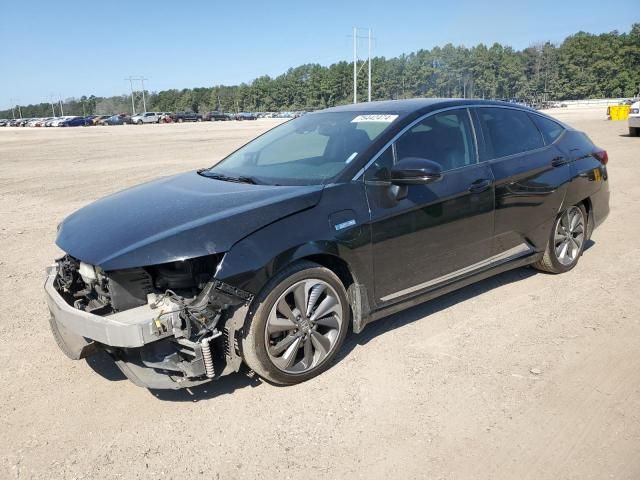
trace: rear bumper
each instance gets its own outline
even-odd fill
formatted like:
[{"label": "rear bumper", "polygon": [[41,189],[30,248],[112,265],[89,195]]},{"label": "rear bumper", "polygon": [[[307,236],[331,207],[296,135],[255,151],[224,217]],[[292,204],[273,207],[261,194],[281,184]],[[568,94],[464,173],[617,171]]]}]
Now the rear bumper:
[{"label": "rear bumper", "polygon": [[640,128],[640,116],[632,116],[628,117],[628,125],[629,127]]},{"label": "rear bumper", "polygon": [[594,227],[600,226],[608,216],[610,212],[610,194],[608,174],[606,167],[605,166],[604,170],[602,187],[591,197],[594,219]]},{"label": "rear bumper", "polygon": [[171,331],[161,333],[156,326],[155,322],[159,312],[153,310],[147,305],[106,316],[100,316],[77,309],[69,305],[54,287],[54,281],[57,274],[55,265],[47,269],[45,285],[46,301],[53,317],[61,327],[61,337],[82,337],[108,346],[126,348],[134,348],[143,346],[172,335]]}]

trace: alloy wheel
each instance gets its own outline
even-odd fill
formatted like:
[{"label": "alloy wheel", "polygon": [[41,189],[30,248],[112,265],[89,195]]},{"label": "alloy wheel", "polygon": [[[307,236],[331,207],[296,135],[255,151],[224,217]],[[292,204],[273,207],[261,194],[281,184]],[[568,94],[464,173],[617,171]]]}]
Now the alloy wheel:
[{"label": "alloy wheel", "polygon": [[272,363],[280,370],[287,373],[301,374],[313,369],[324,362],[334,350],[343,326],[343,307],[337,292],[325,281],[318,279],[305,279],[292,285],[280,295],[272,308],[266,323],[265,340],[268,355]]},{"label": "alloy wheel", "polygon": [[575,262],[581,251],[585,236],[585,223],[584,216],[580,208],[573,206],[563,213],[557,221],[554,233],[554,252],[557,259],[563,266],[568,266]]}]

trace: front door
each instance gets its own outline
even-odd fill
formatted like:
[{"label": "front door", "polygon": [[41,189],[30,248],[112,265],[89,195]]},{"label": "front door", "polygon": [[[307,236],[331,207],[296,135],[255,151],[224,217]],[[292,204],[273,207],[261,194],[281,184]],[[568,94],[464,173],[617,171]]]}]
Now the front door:
[{"label": "front door", "polygon": [[[415,124],[378,157],[365,173],[365,182],[371,217],[373,266],[376,304],[390,304],[454,280],[471,271],[490,256],[493,234],[494,192],[492,173],[487,164],[478,162],[475,139],[468,109],[462,108],[433,114]],[[426,185],[411,185],[403,192],[389,183],[389,170],[398,161],[407,157],[421,157],[440,163],[444,173],[440,181]]]}]

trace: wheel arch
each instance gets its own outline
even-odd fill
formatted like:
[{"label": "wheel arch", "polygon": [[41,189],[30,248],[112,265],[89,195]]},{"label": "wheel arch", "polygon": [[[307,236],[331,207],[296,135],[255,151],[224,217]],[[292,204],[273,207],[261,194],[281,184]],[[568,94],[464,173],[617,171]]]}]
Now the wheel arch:
[{"label": "wheel arch", "polygon": [[594,229],[595,220],[593,210],[593,206],[592,201],[590,197],[587,197],[578,203],[583,205],[586,211],[587,215],[587,226],[586,237],[587,241],[590,240],[592,233]]},{"label": "wheel arch", "polygon": [[[258,264],[262,266],[255,270],[247,271],[237,275],[232,274],[233,267],[227,270],[224,266],[218,270],[216,277],[224,281],[253,293],[257,297],[267,286],[270,280],[279,273],[291,265],[300,261],[309,261],[329,269],[338,276],[346,291],[352,315],[353,330],[358,333],[363,329],[369,318],[370,307],[366,288],[362,278],[365,274],[359,272],[349,260],[340,255],[340,245],[334,241],[314,241],[291,247],[275,255],[266,261],[255,258],[255,250],[250,252],[246,251],[240,255],[247,264]],[[222,263],[234,264],[236,257],[232,250],[226,255],[233,254],[229,258],[223,259]]]}]

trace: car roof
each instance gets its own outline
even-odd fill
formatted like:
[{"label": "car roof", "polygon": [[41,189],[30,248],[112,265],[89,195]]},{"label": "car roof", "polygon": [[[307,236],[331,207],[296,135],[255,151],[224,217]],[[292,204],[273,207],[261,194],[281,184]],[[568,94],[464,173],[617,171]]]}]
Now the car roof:
[{"label": "car roof", "polygon": [[407,114],[418,111],[425,111],[454,106],[477,105],[519,107],[517,108],[529,109],[524,106],[508,102],[474,99],[433,98],[413,98],[415,99],[392,100],[368,102],[338,106],[323,110],[323,112],[383,112],[403,114]]}]

